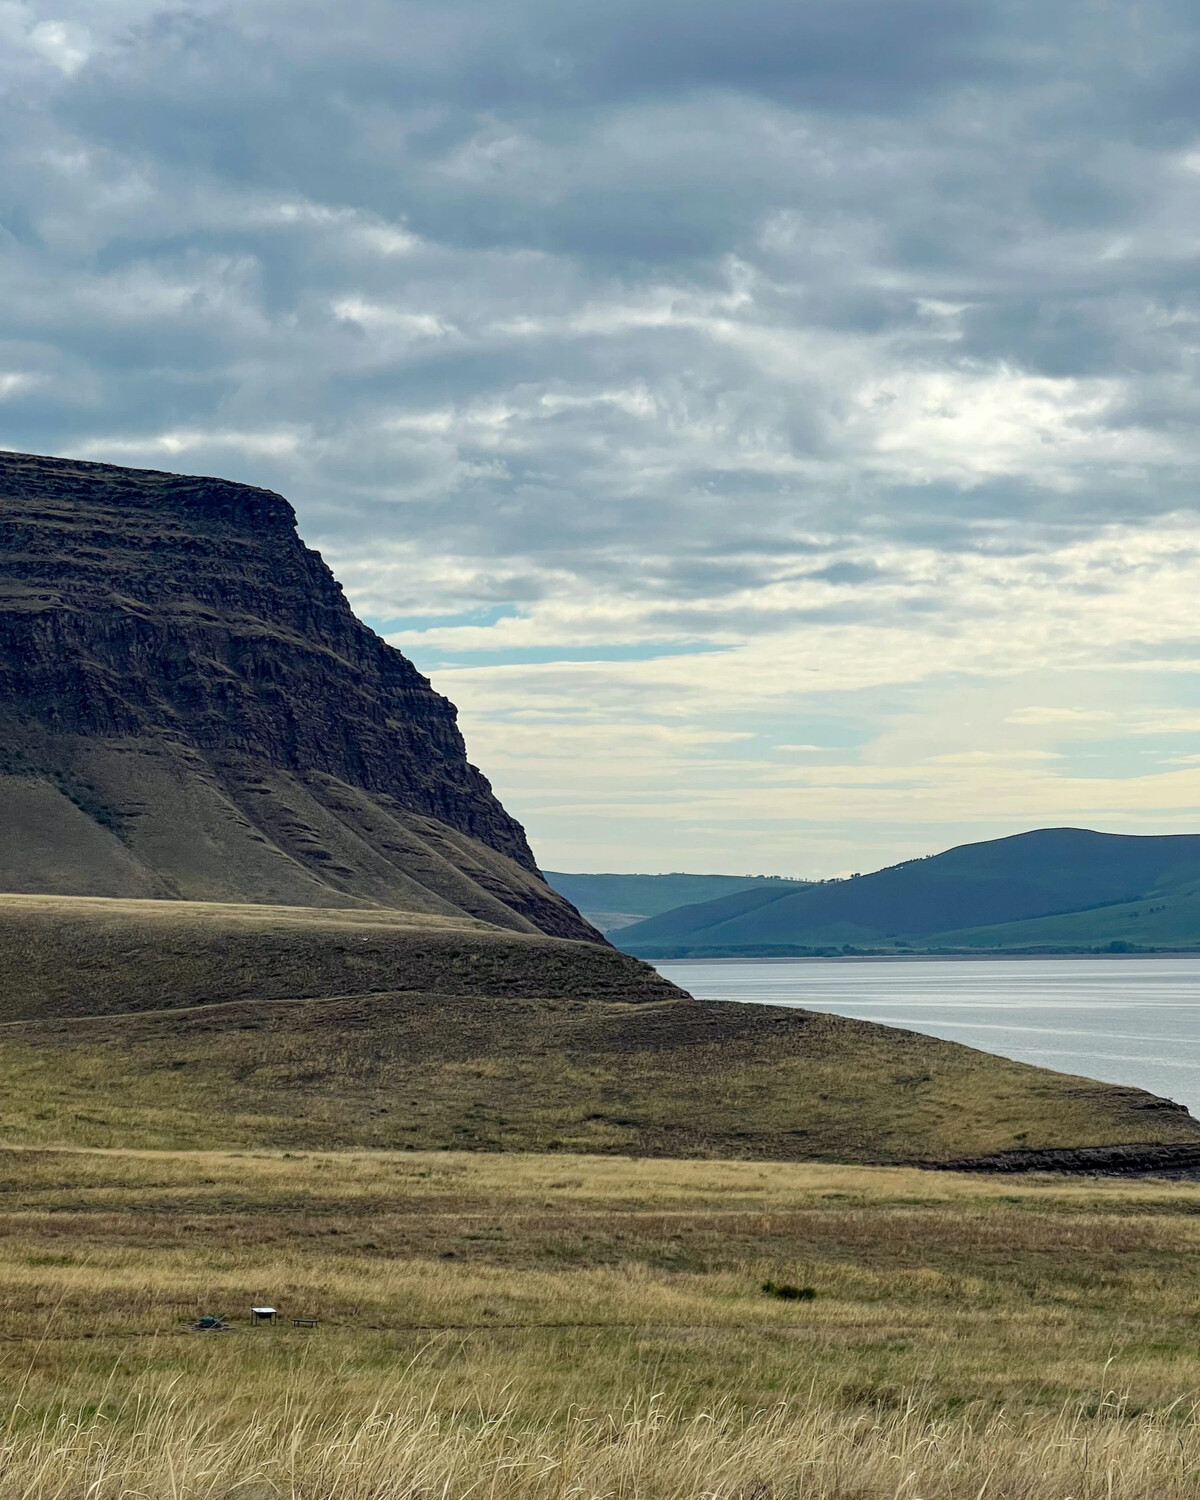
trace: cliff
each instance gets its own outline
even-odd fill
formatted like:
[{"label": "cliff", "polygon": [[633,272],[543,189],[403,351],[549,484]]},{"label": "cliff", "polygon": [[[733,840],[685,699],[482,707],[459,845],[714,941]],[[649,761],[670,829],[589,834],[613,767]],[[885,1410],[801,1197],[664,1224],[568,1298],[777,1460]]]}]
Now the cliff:
[{"label": "cliff", "polygon": [[446,915],[465,914],[513,929],[598,940],[598,934],[540,876],[525,837],[466,756],[454,709],[407,660],[356,619],[329,568],[298,538],[293,508],[275,493],[230,482],[19,454],[0,454],[0,889],[20,892],[398,908]]}]

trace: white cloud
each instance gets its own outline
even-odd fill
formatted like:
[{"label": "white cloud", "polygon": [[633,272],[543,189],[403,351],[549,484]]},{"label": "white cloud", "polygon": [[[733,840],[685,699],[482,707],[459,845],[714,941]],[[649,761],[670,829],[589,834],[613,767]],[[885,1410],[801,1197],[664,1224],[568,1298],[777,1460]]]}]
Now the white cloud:
[{"label": "white cloud", "polygon": [[143,462],[156,457],[176,457],[202,452],[206,453],[230,450],[250,455],[276,457],[295,455],[301,445],[301,434],[291,430],[248,432],[229,430],[178,429],[149,436],[124,438],[115,437],[86,443],[72,456],[107,462]]},{"label": "white cloud", "polygon": [[18,371],[0,372],[0,400],[6,400],[29,391],[42,383],[45,377],[33,373]]},{"label": "white cloud", "polygon": [[1124,393],[1117,380],[1049,379],[1029,376],[1002,364],[989,369],[927,372],[907,371],[872,381],[855,393],[850,432],[860,428],[878,464],[916,484],[945,478],[972,485],[997,476],[1030,476],[1055,487],[1077,488],[1086,482],[1088,467],[1094,464],[1150,462],[1170,456],[1164,438],[1143,431],[1114,427],[1110,421]]},{"label": "white cloud", "polygon": [[1005,721],[1012,724],[1033,725],[1068,725],[1094,723],[1110,723],[1118,717],[1112,710],[1041,706],[1030,706],[1008,714]]},{"label": "white cloud", "polygon": [[74,23],[57,20],[48,20],[36,23],[28,32],[28,44],[68,77],[77,72],[88,59],[91,49],[91,38],[86,28]]}]

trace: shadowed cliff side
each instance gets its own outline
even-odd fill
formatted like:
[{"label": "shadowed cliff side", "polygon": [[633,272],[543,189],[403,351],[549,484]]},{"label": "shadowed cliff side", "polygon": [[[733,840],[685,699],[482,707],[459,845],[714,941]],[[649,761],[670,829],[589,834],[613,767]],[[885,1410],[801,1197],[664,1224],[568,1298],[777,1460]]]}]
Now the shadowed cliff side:
[{"label": "shadowed cliff side", "polygon": [[20,892],[401,909],[478,918],[513,930],[603,940],[539,874],[525,837],[466,756],[454,709],[404,657],[356,619],[327,566],[298,539],[291,505],[271,492],[218,480],[15,454],[0,454],[0,887]]}]

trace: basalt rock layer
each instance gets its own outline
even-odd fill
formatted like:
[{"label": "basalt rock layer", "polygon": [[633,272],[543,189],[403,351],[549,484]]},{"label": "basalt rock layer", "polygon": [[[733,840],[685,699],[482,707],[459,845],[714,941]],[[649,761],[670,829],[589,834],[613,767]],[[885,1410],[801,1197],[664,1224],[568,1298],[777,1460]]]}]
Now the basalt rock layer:
[{"label": "basalt rock layer", "polygon": [[225,481],[18,454],[0,454],[0,890],[35,893],[398,909],[476,918],[512,930],[603,941],[541,877],[520,825],[507,814],[466,754],[455,711],[406,658],[356,619],[328,566],[299,540],[292,506],[275,493]]}]

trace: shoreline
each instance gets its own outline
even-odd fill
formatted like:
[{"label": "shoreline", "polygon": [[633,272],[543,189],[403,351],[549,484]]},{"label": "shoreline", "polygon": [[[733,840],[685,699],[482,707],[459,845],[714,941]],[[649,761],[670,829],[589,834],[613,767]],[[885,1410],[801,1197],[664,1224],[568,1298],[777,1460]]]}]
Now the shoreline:
[{"label": "shoreline", "polygon": [[1029,949],[982,953],[971,951],[915,953],[878,953],[769,955],[728,953],[717,955],[697,954],[665,958],[646,957],[641,960],[657,968],[663,964],[728,963],[787,964],[826,963],[885,963],[946,962],[1082,960],[1125,961],[1134,960],[1194,959],[1200,962],[1200,949],[1176,950],[1154,950],[1142,952],[1097,952],[1093,950],[1049,951]]}]

